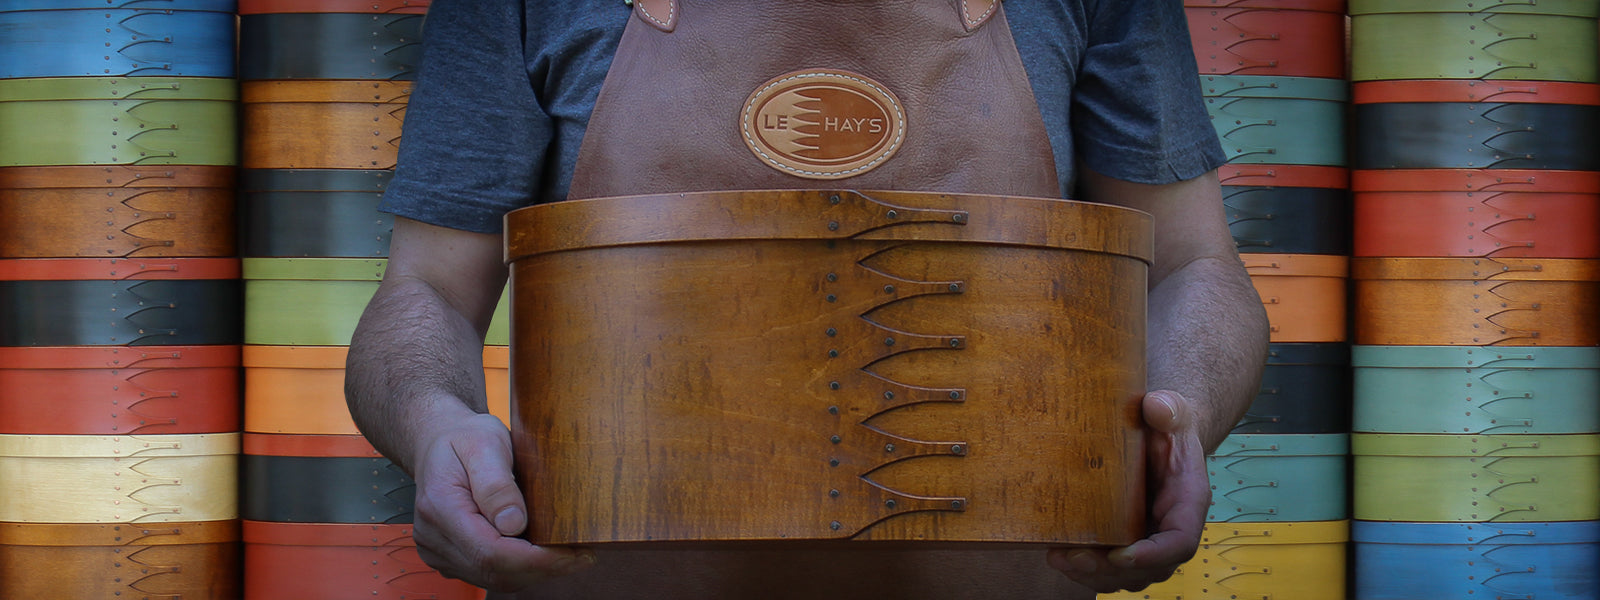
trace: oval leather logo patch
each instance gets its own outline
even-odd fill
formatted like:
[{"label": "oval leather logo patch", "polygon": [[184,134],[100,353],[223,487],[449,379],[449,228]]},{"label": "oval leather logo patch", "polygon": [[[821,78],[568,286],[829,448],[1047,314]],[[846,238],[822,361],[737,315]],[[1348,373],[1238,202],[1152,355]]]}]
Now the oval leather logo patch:
[{"label": "oval leather logo patch", "polygon": [[843,71],[818,69],[794,72],[777,77],[758,88],[745,104],[741,122],[743,137],[750,148],[765,164],[790,174],[811,179],[839,179],[862,174],[879,166],[895,154],[902,145],[905,128],[905,111],[897,98],[882,85],[861,75]]}]

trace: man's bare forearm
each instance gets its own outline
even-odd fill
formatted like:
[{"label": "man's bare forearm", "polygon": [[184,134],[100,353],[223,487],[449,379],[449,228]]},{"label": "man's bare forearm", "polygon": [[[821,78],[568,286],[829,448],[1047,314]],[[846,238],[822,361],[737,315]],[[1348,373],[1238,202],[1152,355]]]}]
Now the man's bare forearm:
[{"label": "man's bare forearm", "polygon": [[1205,257],[1189,262],[1167,276],[1151,292],[1148,331],[1148,384],[1150,390],[1165,389],[1176,391],[1195,401],[1207,413],[1201,417],[1201,440],[1208,452],[1216,448],[1246,411],[1257,392],[1268,341],[1268,323],[1258,295],[1241,264],[1227,258]]},{"label": "man's bare forearm", "polygon": [[483,339],[506,280],[501,236],[439,227],[397,216],[387,273],[355,333],[347,369],[347,399],[358,426],[378,449],[412,475],[416,484],[412,531],[422,560],[442,574],[501,591],[522,589],[543,578],[569,573],[594,563],[592,552],[537,547],[518,537],[528,524],[526,504],[512,472],[512,446],[507,427],[487,413],[482,368]]},{"label": "man's bare forearm", "polygon": [[385,282],[366,310],[353,338],[346,374],[346,395],[350,410],[361,431],[379,451],[409,471],[411,455],[429,425],[465,411],[487,412],[482,365],[482,338],[477,328],[454,310],[429,284],[415,279],[401,278]]},{"label": "man's bare forearm", "polygon": [[507,274],[501,262],[501,237],[496,234],[482,234],[446,229],[397,216],[387,273],[375,296],[366,309],[352,339],[346,374],[346,400],[357,425],[377,449],[411,472],[414,451],[430,437],[426,433],[464,417],[487,412],[482,367],[483,340]]},{"label": "man's bare forearm", "polygon": [[1132,207],[1152,214],[1155,231],[1155,261],[1150,270],[1147,383],[1150,390],[1171,390],[1182,394],[1197,409],[1206,413],[1198,416],[1201,440],[1207,451],[1214,450],[1246,410],[1257,389],[1268,338],[1268,324],[1259,297],[1240,261],[1225,217],[1220,187],[1215,172],[1188,180],[1162,185],[1147,185],[1115,180],[1085,168],[1082,172],[1082,190],[1089,200]]}]

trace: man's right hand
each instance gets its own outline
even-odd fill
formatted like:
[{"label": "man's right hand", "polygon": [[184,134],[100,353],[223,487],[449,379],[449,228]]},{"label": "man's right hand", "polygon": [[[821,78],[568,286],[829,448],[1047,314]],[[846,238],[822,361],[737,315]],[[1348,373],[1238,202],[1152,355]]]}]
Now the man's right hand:
[{"label": "man's right hand", "polygon": [[588,550],[537,546],[517,536],[527,527],[526,505],[512,475],[512,449],[508,430],[495,416],[474,413],[436,429],[434,435],[424,441],[413,461],[416,490],[414,533],[422,560],[445,575],[496,591],[508,592],[524,589],[544,579],[573,573],[594,564],[594,554]]},{"label": "man's right hand", "polygon": [[417,483],[413,534],[424,562],[446,575],[498,591],[518,591],[540,580],[570,573],[594,563],[591,551],[539,547],[517,537],[528,525],[524,500],[513,479],[510,433],[497,418],[488,415],[481,360],[484,338],[506,280],[502,236],[439,227],[396,216],[386,274],[353,335],[346,370],[346,392],[352,418],[375,447],[409,472]]}]

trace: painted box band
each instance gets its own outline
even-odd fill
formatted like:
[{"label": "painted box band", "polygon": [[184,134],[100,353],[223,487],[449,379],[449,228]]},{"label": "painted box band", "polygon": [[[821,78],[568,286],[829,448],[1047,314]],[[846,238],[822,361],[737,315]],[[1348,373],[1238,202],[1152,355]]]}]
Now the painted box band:
[{"label": "painted box band", "polygon": [[[346,407],[344,389],[344,372],[348,348],[340,346],[244,346],[244,431],[249,432],[283,434],[321,434],[360,435]],[[508,347],[490,346],[484,349],[484,367],[487,401],[490,412],[505,421],[509,419],[508,368]]]},{"label": "painted box band", "polygon": [[1358,346],[1354,348],[1355,431],[1375,433],[1484,434],[1569,434],[1600,433],[1600,354],[1600,347],[1484,347],[1416,346]]},{"label": "painted box band", "polygon": [[1365,170],[1354,173],[1354,255],[1365,257],[1515,257],[1589,259],[1600,258],[1600,236],[1594,235],[1595,224],[1600,222],[1600,172],[1527,170],[1420,169],[1416,170]]},{"label": "painted box band", "polygon": [[241,166],[253,169],[352,169],[381,170],[394,168],[403,120],[412,84],[404,81],[360,81],[277,80],[273,81],[245,81],[240,85],[241,105]]},{"label": "painted box band", "polygon": [[1349,518],[1346,489],[1349,442],[1348,434],[1232,434],[1207,459],[1207,469],[1212,488],[1211,506],[1207,515],[1207,522],[1329,521]]},{"label": "painted box band", "polygon": [[134,348],[112,347],[0,347],[0,423],[0,434],[89,435],[131,435],[221,433],[239,431],[240,349],[236,346],[144,346]]},{"label": "painted box band", "polygon": [[447,579],[421,562],[410,525],[374,525],[273,523],[247,520],[243,522],[244,556],[244,598],[266,600],[281,598],[312,600],[343,600],[351,598],[370,598],[382,600],[403,600],[417,598],[441,600],[477,600],[483,596],[482,591],[462,581]]},{"label": "painted box band", "polygon": [[[304,258],[248,258],[242,260],[244,280],[244,339],[247,344],[277,346],[344,346],[348,344],[363,311],[378,287],[388,261],[383,259]],[[490,345],[509,345],[506,302],[502,300],[487,334],[486,343]]]},{"label": "painted box band", "polygon": [[1600,517],[1600,434],[1568,435],[1407,435],[1352,433],[1354,475],[1353,514],[1356,519],[1379,521],[1452,522],[1527,522],[1595,520]]},{"label": "painted box band", "polygon": [[1288,6],[1257,7],[1241,3],[1222,4],[1190,0],[1185,2],[1185,12],[1195,56],[1202,74],[1314,77],[1339,79],[1344,77],[1345,44],[1344,1],[1323,2],[1321,6]]},{"label": "painted box band", "polygon": [[143,258],[137,259],[0,259],[0,336],[0,346],[110,346],[235,345],[239,344],[239,260],[210,258]]},{"label": "painted box band", "polygon": [[321,12],[338,13],[420,14],[425,13],[432,0],[238,0],[238,11],[240,15],[270,14],[277,13],[317,13]]},{"label": "painted box band", "polygon": [[1182,600],[1224,598],[1292,598],[1296,600],[1346,600],[1346,560],[1350,521],[1246,523],[1207,523],[1202,533],[1201,545],[1195,557],[1180,567],[1171,579],[1151,586],[1140,592],[1118,592],[1096,596],[1103,600]]},{"label": "painted box band", "polygon": [[1357,258],[1352,261],[1355,309],[1355,343],[1366,345],[1553,346],[1600,346],[1600,316],[1592,308],[1600,303],[1600,260],[1513,258]]},{"label": "painted box band", "polygon": [[124,78],[68,78],[0,80],[0,130],[21,143],[0,145],[0,167],[67,165],[194,165],[231,166],[237,163],[236,83],[227,79],[156,77],[132,77]]},{"label": "painted box band", "polygon": [[0,523],[0,597],[18,598],[238,598],[240,591],[240,529],[238,520],[128,524],[64,524]]},{"label": "painted box band", "polygon": [[242,255],[249,257],[324,257],[387,258],[394,216],[376,210],[392,171],[327,169],[317,170],[249,169],[241,173],[240,204],[243,219],[240,231]]},{"label": "painted box band", "polygon": [[1534,2],[1463,0],[1351,0],[1351,78],[1356,81],[1404,79],[1496,79],[1589,82],[1600,81],[1597,54],[1600,50],[1596,21],[1600,8],[1589,0],[1542,0]]},{"label": "painted box band", "polygon": [[1348,191],[1344,189],[1295,187],[1223,186],[1224,203],[1231,233],[1240,252],[1345,255],[1350,254],[1350,203]]},{"label": "painted box band", "polygon": [[1535,169],[1585,171],[1600,171],[1600,140],[1590,133],[1600,129],[1600,105],[1586,105],[1498,102],[1470,103],[1461,102],[1410,102],[1355,105],[1351,114],[1357,126],[1352,144],[1353,169]]},{"label": "painted box band", "polygon": [[111,3],[88,0],[10,0],[0,4],[0,78],[147,76],[233,78],[235,37],[233,0],[169,0],[156,4],[132,2]]},{"label": "painted box band", "polygon": [[1304,342],[1319,343],[1346,341],[1346,291],[1349,259],[1343,256],[1288,254],[1252,254],[1240,255],[1266,310],[1270,326],[1272,342]]},{"label": "painted box band", "polygon": [[244,80],[311,79],[336,80],[412,80],[421,58],[421,32],[423,15],[417,14],[287,13],[245,15],[240,18],[239,77]]},{"label": "painted box band", "polygon": [[41,435],[0,435],[0,476],[15,493],[0,494],[0,521],[31,523],[123,523],[156,524],[165,522],[226,520],[238,518],[238,486],[237,457],[240,441],[238,433],[218,434],[117,436]]},{"label": "painted box band", "polygon": [[1246,76],[1207,76],[1201,77],[1201,86],[1208,112],[1230,163],[1277,164],[1342,167],[1346,165],[1346,108],[1349,98],[1348,85],[1342,80],[1298,77]]},{"label": "painted box band", "polygon": [[1345,343],[1275,343],[1269,345],[1269,352],[1257,395],[1245,415],[1231,432],[1238,434],[1277,434],[1344,433],[1349,431],[1351,391],[1349,373],[1350,349]]},{"label": "painted box band", "polygon": [[369,456],[292,456],[245,454],[240,457],[240,516],[258,521],[310,523],[394,524],[411,522],[415,495],[415,483],[401,468],[374,452]]},{"label": "painted box band", "polygon": [[167,166],[53,166],[0,168],[0,258],[217,257],[235,256],[235,180],[233,167]]},{"label": "painted box band", "polygon": [[1600,584],[1600,574],[1593,566],[1600,563],[1600,521],[1485,524],[1429,523],[1394,523],[1359,521],[1353,523],[1355,599],[1360,600],[1407,600],[1420,597],[1547,598],[1559,600],[1578,600],[1590,597]]}]

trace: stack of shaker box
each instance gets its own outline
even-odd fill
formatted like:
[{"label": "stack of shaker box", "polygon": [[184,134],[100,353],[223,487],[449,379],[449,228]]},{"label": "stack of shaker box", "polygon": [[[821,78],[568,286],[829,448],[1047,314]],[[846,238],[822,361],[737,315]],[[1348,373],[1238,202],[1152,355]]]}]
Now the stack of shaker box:
[{"label": "stack of shaker box", "polygon": [[[481,591],[437,574],[419,560],[411,534],[413,482],[360,436],[344,405],[343,374],[351,332],[386,269],[392,218],[375,210],[393,169],[428,0],[159,0],[0,0],[0,597],[479,598]],[[1199,555],[1168,582],[1111,599],[1589,598],[1600,580],[1600,268],[1600,3],[1585,0],[1185,0],[1202,92],[1229,162],[1220,172],[1229,225],[1271,321],[1271,349],[1259,396],[1230,436],[1207,461],[1214,496]],[[506,323],[501,303],[483,355],[490,408],[508,419]]]},{"label": "stack of shaker box", "polygon": [[239,449],[240,282],[233,224],[235,161],[234,0],[171,0],[160,3],[96,0],[6,0],[0,3],[0,598],[236,597],[240,589],[236,466]]},{"label": "stack of shaker box", "polygon": [[1419,598],[1592,598],[1600,581],[1600,346],[1600,79],[1597,75],[1597,3],[1590,0],[1351,0],[1354,199],[1354,491],[1355,599],[1380,600]]},{"label": "stack of shaker box", "polygon": [[1349,86],[1345,80],[1345,0],[1186,0],[1185,8],[1205,102],[1229,162],[1219,172],[1230,229],[1267,312],[1271,327],[1270,352],[1259,393],[1245,417],[1207,461],[1213,496],[1199,553],[1170,580],[1141,592],[1105,595],[1101,598],[1160,599],[1287,597],[1299,600],[1344,600],[1348,535],[1347,470],[1349,439],[1349,389],[1346,305],[1350,235],[1345,126]]},{"label": "stack of shaker box", "polygon": [[[348,346],[361,313],[379,285],[386,266],[393,218],[376,210],[395,165],[404,112],[420,56],[420,37],[428,0],[244,0],[240,2],[241,147],[240,236],[245,294],[244,351],[245,385],[241,509],[244,545],[244,595],[248,600],[374,598],[476,598],[482,592],[459,581],[445,579],[419,560],[411,529],[415,485],[406,473],[379,454],[360,434],[346,409],[343,380]],[[503,407],[507,335],[499,325],[498,348],[486,349],[486,362],[501,369],[488,374]]]}]

